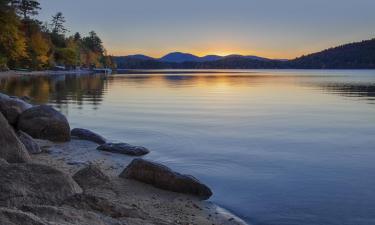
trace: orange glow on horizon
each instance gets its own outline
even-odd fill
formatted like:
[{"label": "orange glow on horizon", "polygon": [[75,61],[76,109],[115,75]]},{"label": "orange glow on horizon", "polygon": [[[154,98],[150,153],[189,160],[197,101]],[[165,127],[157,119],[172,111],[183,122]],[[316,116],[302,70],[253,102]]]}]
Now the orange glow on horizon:
[{"label": "orange glow on horizon", "polygon": [[[159,52],[149,51],[141,51],[143,50],[135,51],[131,51],[115,49],[109,49],[108,54],[116,56],[122,56],[140,54],[146,55],[155,58],[160,58],[171,52],[179,52],[188,53],[201,57],[209,55],[227,56],[230,55],[248,55],[263,57],[273,59],[292,59],[300,56],[304,54],[306,53],[304,52],[299,54],[298,53],[294,54],[289,52],[289,54],[281,53],[258,52],[257,51],[233,50],[224,50],[208,51],[190,50],[192,51],[186,50],[175,50]],[[309,51],[305,51],[308,53],[309,53]]]}]

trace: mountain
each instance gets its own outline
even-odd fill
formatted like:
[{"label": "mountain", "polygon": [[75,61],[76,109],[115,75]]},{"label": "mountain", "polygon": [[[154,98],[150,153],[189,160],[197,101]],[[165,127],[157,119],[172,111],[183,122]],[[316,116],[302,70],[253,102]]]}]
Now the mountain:
[{"label": "mountain", "polygon": [[200,60],[200,58],[194,55],[188,53],[174,52],[166,55],[159,59],[159,61],[166,62],[174,62],[178,63],[187,62],[196,62]]},{"label": "mountain", "polygon": [[223,56],[211,55],[200,57],[187,53],[176,52],[168,54],[160,59],[156,59],[142,55],[115,57],[118,68],[135,69],[375,69],[375,39],[352,43],[328,49],[291,60],[273,59],[264,58],[256,56],[251,56],[233,55]]},{"label": "mountain", "polygon": [[133,59],[148,60],[154,60],[154,58],[144,55],[140,54],[137,54],[133,55],[128,55],[127,57],[133,58]]},{"label": "mountain", "polygon": [[364,69],[375,68],[375,39],[352,43],[324,50],[320,52],[315,53],[297,58],[289,62],[291,66],[295,68],[318,69],[322,69],[326,68],[333,69],[354,69],[359,68]]},{"label": "mountain", "polygon": [[260,60],[271,60],[266,58],[255,56],[251,56],[233,55],[223,56],[213,55],[209,55],[201,57],[196,56],[192,54],[186,53],[176,52],[172,52],[174,53],[170,53],[163,57],[159,59],[159,61],[166,62],[182,63],[185,62],[206,62],[219,60],[230,57],[241,57],[249,59]]},{"label": "mountain", "polygon": [[213,55],[208,55],[206,56],[202,57],[201,56],[200,61],[204,62],[207,61],[215,61],[223,58],[223,56]]}]

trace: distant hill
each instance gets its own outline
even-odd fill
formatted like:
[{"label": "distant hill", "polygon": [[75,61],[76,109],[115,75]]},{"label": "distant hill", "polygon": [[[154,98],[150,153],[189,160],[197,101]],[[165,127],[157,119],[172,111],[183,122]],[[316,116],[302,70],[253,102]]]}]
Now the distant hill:
[{"label": "distant hill", "polygon": [[127,56],[127,57],[135,59],[146,60],[154,60],[154,58],[144,55],[140,54],[134,54],[136,55],[131,55]]},{"label": "distant hill", "polygon": [[159,61],[166,62],[173,62],[177,63],[188,62],[196,62],[200,60],[200,58],[192,54],[186,53],[177,52],[173,52],[166,55],[159,59]]},{"label": "distant hill", "polygon": [[289,62],[291,67],[300,68],[322,69],[326,68],[333,69],[338,69],[375,68],[375,39],[365,41],[347,44],[332,48],[316,53],[305,56],[300,57]]},{"label": "distant hill", "polygon": [[300,57],[292,60],[272,59],[255,56],[232,55],[224,56],[211,55],[200,57],[187,53],[176,52],[170,53],[159,59],[157,59],[143,55],[138,55],[115,57],[118,68],[129,69],[375,69],[375,39],[365,41],[347,44],[332,48],[319,52]]}]

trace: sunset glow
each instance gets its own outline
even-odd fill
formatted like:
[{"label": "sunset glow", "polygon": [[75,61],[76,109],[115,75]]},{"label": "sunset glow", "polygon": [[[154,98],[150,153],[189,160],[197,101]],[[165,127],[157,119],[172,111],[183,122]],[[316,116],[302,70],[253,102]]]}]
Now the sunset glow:
[{"label": "sunset glow", "polygon": [[[109,53],[115,55],[144,54],[154,57],[160,57],[170,52],[178,51],[191,53],[200,56],[215,54],[220,55],[238,54],[247,55],[254,55],[271,58],[293,58],[334,46],[360,40],[371,39],[375,22],[375,15],[372,11],[375,7],[375,1],[369,0],[350,1],[346,0],[327,0],[304,1],[287,0],[283,1],[239,0],[230,1],[218,0],[205,0],[177,1],[173,0],[153,1],[144,0],[136,1],[127,0],[123,1],[116,0],[106,4],[96,0],[81,0],[80,4],[84,5],[85,11],[80,7],[71,7],[77,2],[72,0],[57,1],[41,0],[41,6],[45,9],[39,14],[40,19],[46,21],[58,11],[63,11],[69,27],[74,31],[88,32],[93,29],[101,36]],[[98,14],[102,15],[99,20]]]}]

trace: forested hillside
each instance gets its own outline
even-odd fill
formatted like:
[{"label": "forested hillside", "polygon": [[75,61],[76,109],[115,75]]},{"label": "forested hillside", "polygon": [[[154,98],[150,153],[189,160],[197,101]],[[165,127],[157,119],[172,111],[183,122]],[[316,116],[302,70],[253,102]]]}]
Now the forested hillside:
[{"label": "forested hillside", "polygon": [[344,69],[367,68],[375,68],[375,38],[370,40],[362,41],[363,42],[352,43],[332,48],[316,53],[301,57],[291,61],[289,66],[296,68],[307,68],[322,69],[326,68],[335,69]]},{"label": "forested hillside", "polygon": [[62,13],[58,12],[52,17],[50,21],[44,22],[37,20],[36,17],[41,9],[39,2],[35,0],[0,0],[0,69],[2,70],[10,68],[15,69],[20,69],[39,70],[52,68],[56,66],[64,66],[68,68],[74,68],[79,66],[86,67],[92,67],[113,66],[112,58],[107,56],[101,40],[95,32],[91,31],[88,36],[81,36],[78,32],[71,36],[67,35],[69,30],[65,26],[65,19]]}]

